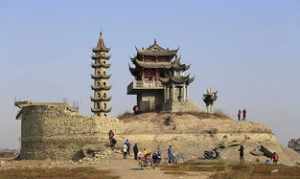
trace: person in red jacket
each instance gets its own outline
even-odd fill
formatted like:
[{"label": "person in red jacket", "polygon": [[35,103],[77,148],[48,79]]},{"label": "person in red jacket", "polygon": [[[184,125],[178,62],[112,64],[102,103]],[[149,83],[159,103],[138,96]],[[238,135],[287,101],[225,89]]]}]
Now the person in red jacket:
[{"label": "person in red jacket", "polygon": [[140,112],[139,106],[137,105],[136,104],[133,108],[134,114],[139,114]]},{"label": "person in red jacket", "polygon": [[279,159],[279,157],[277,153],[275,152],[273,152],[272,157],[273,164],[277,164]]}]

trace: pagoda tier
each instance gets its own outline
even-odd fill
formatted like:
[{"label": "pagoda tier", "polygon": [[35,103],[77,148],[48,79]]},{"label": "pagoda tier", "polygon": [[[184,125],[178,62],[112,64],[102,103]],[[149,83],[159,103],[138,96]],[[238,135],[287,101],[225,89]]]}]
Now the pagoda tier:
[{"label": "pagoda tier", "polygon": [[96,74],[91,74],[91,78],[94,79],[98,80],[99,79],[110,79],[111,75],[104,74],[100,74],[94,75]]},{"label": "pagoda tier", "polygon": [[93,68],[110,68],[111,65],[106,63],[104,64],[105,63],[101,63],[95,64],[97,63],[92,63],[91,66]]},{"label": "pagoda tier", "polygon": [[94,56],[93,54],[91,58],[94,60],[102,59],[109,60],[110,58],[110,56],[109,55],[95,54]]},{"label": "pagoda tier", "polygon": [[111,101],[111,97],[110,96],[108,97],[96,97],[98,98],[91,97],[91,101],[97,102],[102,101]]},{"label": "pagoda tier", "polygon": [[95,91],[98,91],[102,90],[107,91],[111,89],[111,85],[107,86],[101,86],[103,85],[97,86],[91,85],[91,89]]},{"label": "pagoda tier", "polygon": [[107,109],[95,108],[91,108],[91,111],[94,113],[107,113],[111,112],[112,108],[111,107]]},{"label": "pagoda tier", "polygon": [[98,48],[94,48],[91,50],[95,53],[101,52],[105,52],[107,53],[111,50],[109,48],[103,49]]}]

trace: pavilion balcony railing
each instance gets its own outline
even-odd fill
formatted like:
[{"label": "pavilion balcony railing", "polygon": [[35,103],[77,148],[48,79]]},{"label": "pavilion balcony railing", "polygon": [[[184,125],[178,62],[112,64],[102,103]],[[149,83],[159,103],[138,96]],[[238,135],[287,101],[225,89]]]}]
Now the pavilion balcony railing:
[{"label": "pavilion balcony railing", "polygon": [[130,83],[129,87],[133,89],[157,89],[155,88],[160,89],[164,88],[163,87],[162,83],[159,81],[152,81],[148,82],[144,81],[138,81],[134,80],[134,81]]}]

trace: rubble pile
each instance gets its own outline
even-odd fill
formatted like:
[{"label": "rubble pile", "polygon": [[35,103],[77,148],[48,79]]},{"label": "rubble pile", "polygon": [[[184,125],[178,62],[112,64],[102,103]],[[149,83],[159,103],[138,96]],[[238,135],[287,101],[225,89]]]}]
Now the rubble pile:
[{"label": "rubble pile", "polygon": [[110,149],[106,149],[102,151],[94,151],[89,153],[89,155],[85,155],[82,159],[79,160],[79,162],[91,162],[103,159],[108,159],[112,158],[113,154],[114,153],[116,153]]}]

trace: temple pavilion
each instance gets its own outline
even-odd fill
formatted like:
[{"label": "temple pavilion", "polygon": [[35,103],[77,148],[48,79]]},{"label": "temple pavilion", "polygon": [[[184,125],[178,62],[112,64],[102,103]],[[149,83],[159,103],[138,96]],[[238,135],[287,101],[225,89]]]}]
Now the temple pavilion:
[{"label": "temple pavilion", "polygon": [[161,47],[154,39],[154,43],[147,48],[140,49],[136,48],[136,55],[131,60],[134,66],[133,67],[129,65],[129,69],[134,78],[134,80],[127,86],[127,94],[137,96],[137,106],[141,112],[162,111],[169,111],[173,112],[184,111],[194,111],[197,107],[188,102],[188,87],[193,81],[195,79],[185,72],[191,67],[185,64],[181,63],[181,57],[177,55],[179,49],[170,49]]}]

